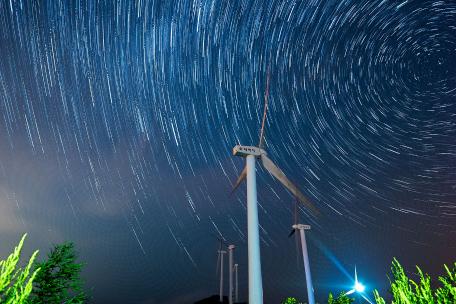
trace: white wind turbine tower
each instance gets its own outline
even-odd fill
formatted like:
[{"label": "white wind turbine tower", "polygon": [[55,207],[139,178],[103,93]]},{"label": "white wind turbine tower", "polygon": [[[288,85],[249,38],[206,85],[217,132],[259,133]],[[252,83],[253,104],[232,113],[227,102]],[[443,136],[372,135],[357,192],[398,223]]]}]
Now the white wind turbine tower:
[{"label": "white wind turbine tower", "polygon": [[246,158],[246,165],[237,180],[234,186],[233,191],[239,186],[244,179],[247,179],[247,200],[248,244],[248,265],[249,287],[249,304],[262,304],[263,300],[262,277],[261,272],[260,251],[259,224],[258,219],[257,200],[256,177],[255,167],[256,159],[260,159],[264,168],[272,175],[276,178],[301,202],[308,208],[317,214],[316,208],[310,203],[298,189],[272,161],[268,157],[266,152],[263,148],[264,138],[264,130],[268,106],[269,84],[269,71],[268,73],[263,117],[258,147],[236,145],[233,149],[233,155]]},{"label": "white wind turbine tower", "polygon": [[217,266],[216,271],[218,274],[219,268],[220,265],[220,279],[219,296],[220,302],[223,302],[223,276],[224,264],[223,262],[224,258],[224,254],[226,254],[226,251],[222,250],[222,242],[220,239],[220,244],[218,252]]}]

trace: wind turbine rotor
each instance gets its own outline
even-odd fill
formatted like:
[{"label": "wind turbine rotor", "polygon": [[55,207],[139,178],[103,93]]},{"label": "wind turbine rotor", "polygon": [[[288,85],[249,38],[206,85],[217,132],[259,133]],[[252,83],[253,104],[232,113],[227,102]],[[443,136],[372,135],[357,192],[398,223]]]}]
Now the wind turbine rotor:
[{"label": "wind turbine rotor", "polygon": [[366,297],[365,292],[364,294],[366,288],[365,287],[362,283],[358,281],[356,266],[355,265],[354,280],[355,281],[352,289],[345,293],[345,295],[349,295],[355,293],[355,292],[357,293],[369,303],[372,304],[372,303],[368,297]]}]

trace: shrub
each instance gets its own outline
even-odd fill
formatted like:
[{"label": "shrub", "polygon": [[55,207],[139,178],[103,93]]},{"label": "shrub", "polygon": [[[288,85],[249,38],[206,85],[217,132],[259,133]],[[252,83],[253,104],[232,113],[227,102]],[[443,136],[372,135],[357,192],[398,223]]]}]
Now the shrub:
[{"label": "shrub", "polygon": [[[444,276],[440,276],[437,280],[443,285],[435,289],[431,288],[431,279],[429,275],[424,273],[418,266],[416,267],[420,281],[416,282],[408,277],[405,273],[403,268],[398,261],[394,259],[391,266],[392,278],[391,283],[392,304],[456,304],[456,262],[452,269],[444,265],[446,273]],[[343,293],[336,299],[333,298],[332,294],[329,295],[328,304],[348,304],[354,301],[352,299],[348,299]],[[386,302],[375,289],[374,294],[375,303],[380,304],[386,304]]]},{"label": "shrub", "polygon": [[23,244],[26,237],[25,233],[18,244],[6,260],[0,261],[0,303],[9,304],[26,304],[32,289],[32,284],[40,270],[38,266],[34,271],[30,276],[30,270],[39,251],[35,251],[32,255],[27,265],[24,269],[16,269],[22,250]]},{"label": "shrub", "polygon": [[[431,280],[428,274],[424,274],[422,270],[417,266],[417,269],[419,277],[419,282],[409,279],[405,273],[403,268],[398,261],[394,258],[391,269],[394,280],[391,283],[391,291],[393,298],[393,303],[398,304],[432,304],[436,303],[441,304],[452,304],[456,303],[456,263],[454,264],[454,268],[450,270],[445,264],[444,267],[446,271],[446,275],[443,277],[439,277],[439,281],[444,285],[434,290],[431,288]],[[374,295],[377,304],[384,304],[385,300],[375,290]]]},{"label": "shrub", "polygon": [[292,297],[287,297],[283,302],[282,300],[282,304],[303,304],[302,302],[298,302],[298,300],[296,298]]},{"label": "shrub", "polygon": [[447,304],[452,303],[456,303],[456,263],[454,263],[453,269],[450,270],[445,264],[444,266],[446,273],[446,277],[439,277],[439,281],[444,285],[435,291],[437,303],[442,303]]},{"label": "shrub", "polygon": [[328,304],[349,304],[353,302],[354,300],[353,298],[349,298],[344,292],[340,293],[338,297],[336,298],[333,297],[332,293],[329,294],[328,300]]}]

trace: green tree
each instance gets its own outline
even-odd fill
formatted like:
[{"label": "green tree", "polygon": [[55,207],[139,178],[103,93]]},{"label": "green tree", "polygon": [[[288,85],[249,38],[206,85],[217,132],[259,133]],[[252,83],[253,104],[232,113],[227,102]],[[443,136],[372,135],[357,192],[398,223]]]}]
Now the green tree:
[{"label": "green tree", "polygon": [[296,298],[292,297],[288,297],[281,303],[284,304],[299,304]]},{"label": "green tree", "polygon": [[[391,266],[392,278],[391,283],[392,304],[456,304],[456,262],[452,269],[444,265],[446,273],[444,276],[440,276],[437,280],[441,283],[440,287],[433,289],[431,285],[431,279],[429,275],[424,273],[418,266],[416,267],[419,280],[415,281],[409,278],[405,273],[404,269],[396,259],[394,259]],[[349,304],[353,302],[353,299],[350,299],[342,293],[336,300],[330,292],[328,300],[328,304]],[[379,294],[377,290],[374,290],[374,299],[377,304],[386,304],[386,301]]]},{"label": "green tree", "polygon": [[74,249],[74,244],[70,242],[66,242],[55,246],[48,255],[48,259],[35,265],[36,269],[41,269],[34,281],[34,287],[31,296],[31,304],[76,304],[85,303],[89,298],[82,288],[83,283],[80,277],[80,272],[83,265],[76,262],[77,255]]},{"label": "green tree", "polygon": [[[392,303],[397,304],[451,304],[456,303],[456,262],[453,269],[451,271],[445,264],[444,267],[447,273],[445,277],[439,277],[439,281],[444,285],[434,290],[431,288],[431,280],[429,275],[423,273],[423,271],[417,266],[417,270],[419,277],[419,281],[417,282],[409,278],[405,273],[403,268],[398,261],[394,258],[391,269],[393,277],[391,284],[391,291],[393,298]],[[379,295],[377,291],[374,291],[374,296],[377,304],[386,304],[385,300]]]},{"label": "green tree", "polygon": [[450,270],[445,264],[444,267],[447,275],[443,277],[439,277],[439,281],[441,282],[443,286],[437,289],[435,293],[436,297],[437,303],[448,304],[456,303],[456,263],[454,263],[453,269]]},{"label": "green tree", "polygon": [[349,304],[353,302],[354,300],[355,299],[348,297],[344,292],[340,293],[338,297],[336,298],[335,299],[331,292],[328,298],[328,304]]},{"label": "green tree", "polygon": [[38,266],[34,271],[30,276],[30,270],[39,251],[35,251],[31,257],[27,265],[24,269],[16,269],[21,253],[26,234],[24,234],[20,242],[6,260],[0,261],[0,303],[9,304],[26,304],[32,289],[32,284],[34,279],[40,270]]}]

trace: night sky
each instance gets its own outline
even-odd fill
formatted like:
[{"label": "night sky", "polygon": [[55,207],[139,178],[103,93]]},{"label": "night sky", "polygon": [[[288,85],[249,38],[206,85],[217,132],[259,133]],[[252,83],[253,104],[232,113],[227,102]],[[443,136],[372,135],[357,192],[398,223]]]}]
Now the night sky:
[{"label": "night sky", "polygon": [[[376,287],[386,296],[391,259],[396,256],[413,276],[415,263],[433,275],[443,273],[443,264],[456,261],[456,1],[408,0],[250,1],[48,0],[1,0],[0,9],[0,257],[4,258],[26,231],[25,257],[38,247],[43,258],[53,243],[73,240],[85,265],[83,277],[95,303],[188,303],[218,293],[216,272],[218,236],[236,245],[241,300],[247,298],[246,184],[230,197],[230,189],[245,164],[242,159],[231,155],[234,144],[257,145],[268,69],[270,73],[270,104],[266,127],[266,149],[270,157],[322,212],[318,218],[299,208],[300,222],[313,226],[307,237],[317,301],[323,302],[329,291],[337,292],[350,289],[355,265],[369,292]],[[266,303],[277,303],[288,295],[306,299],[304,270],[297,262],[294,238],[286,238],[293,223],[293,197],[259,165],[257,175],[264,296]]]}]

